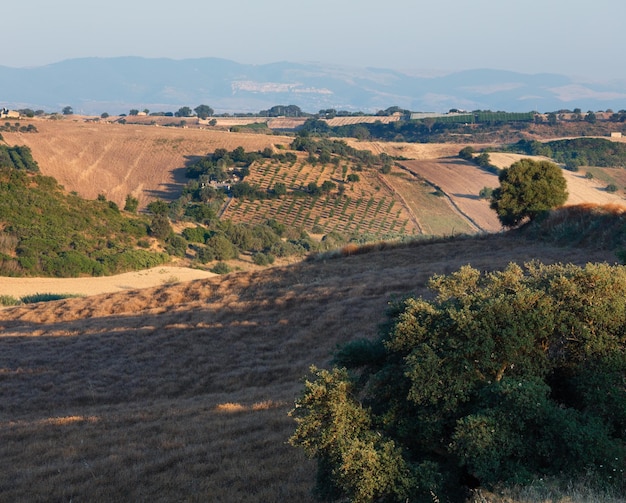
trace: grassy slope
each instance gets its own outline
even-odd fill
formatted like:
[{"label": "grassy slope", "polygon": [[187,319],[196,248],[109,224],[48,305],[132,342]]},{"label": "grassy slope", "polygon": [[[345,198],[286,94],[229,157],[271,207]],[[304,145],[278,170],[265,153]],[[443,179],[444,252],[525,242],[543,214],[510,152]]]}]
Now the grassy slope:
[{"label": "grassy slope", "polygon": [[510,234],[427,243],[249,273],[240,273],[184,284],[0,310],[0,461],[0,494],[9,501],[57,500],[108,501],[311,501],[309,493],[314,477],[314,465],[285,443],[294,427],[287,414],[310,364],[325,366],[336,345],[357,337],[374,337],[389,299],[411,293],[423,294],[426,280],[434,273],[448,273],[469,262],[480,269],[501,268],[511,261],[522,262],[533,258],[548,262],[614,261],[614,252],[596,249],[559,248],[525,240]]}]

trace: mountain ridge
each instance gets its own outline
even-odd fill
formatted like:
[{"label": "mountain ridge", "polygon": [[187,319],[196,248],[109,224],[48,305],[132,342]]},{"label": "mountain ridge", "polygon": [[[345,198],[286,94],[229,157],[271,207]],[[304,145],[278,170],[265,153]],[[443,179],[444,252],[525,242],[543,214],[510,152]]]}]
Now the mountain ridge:
[{"label": "mountain ridge", "polygon": [[590,82],[552,73],[526,74],[511,71],[488,69],[472,69],[431,77],[418,77],[398,70],[370,67],[354,67],[316,63],[277,62],[259,65],[244,64],[221,58],[170,59],[126,56],[111,58],[94,57],[70,59],[42,66],[25,68],[0,67],[0,105],[12,108],[30,108],[57,111],[69,104],[75,111],[87,114],[124,113],[133,108],[173,111],[182,106],[195,106],[202,103],[211,105],[217,113],[256,112],[278,104],[295,104],[307,112],[316,113],[319,109],[334,108],[340,110],[372,112],[394,106],[416,111],[446,111],[452,108],[542,112],[574,108],[588,110],[621,109],[626,98],[626,81]]}]

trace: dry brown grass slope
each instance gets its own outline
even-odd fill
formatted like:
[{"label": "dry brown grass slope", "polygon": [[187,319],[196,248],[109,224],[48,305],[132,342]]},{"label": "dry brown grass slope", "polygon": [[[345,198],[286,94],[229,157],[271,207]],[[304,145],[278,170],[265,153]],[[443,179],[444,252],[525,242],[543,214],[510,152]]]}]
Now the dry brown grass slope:
[{"label": "dry brown grass slope", "polygon": [[62,120],[33,119],[32,123],[37,127],[38,133],[3,133],[4,140],[11,145],[26,145],[30,148],[44,175],[52,176],[68,191],[75,191],[84,198],[93,199],[102,194],[122,207],[128,193],[138,198],[142,207],[155,197],[168,198],[177,196],[186,181],[184,174],[185,163],[191,158],[204,155],[218,148],[234,149],[241,146],[250,151],[260,150],[274,144],[288,144],[292,141],[289,137],[210,130],[188,129],[132,124],[123,125],[119,124],[89,122],[73,116]]},{"label": "dry brown grass slope", "polygon": [[482,270],[503,267],[510,261],[522,262],[532,259],[553,262],[615,261],[613,252],[562,248],[536,244],[506,234],[433,242],[343,257],[147,289],[0,310],[0,500],[16,502],[37,501],[311,501],[310,490],[314,482],[315,465],[286,444],[294,426],[287,413],[301,389],[301,380],[311,364],[326,366],[336,345],[358,337],[374,337],[389,300],[412,293],[425,294],[424,285],[433,273],[448,273],[469,262]]}]

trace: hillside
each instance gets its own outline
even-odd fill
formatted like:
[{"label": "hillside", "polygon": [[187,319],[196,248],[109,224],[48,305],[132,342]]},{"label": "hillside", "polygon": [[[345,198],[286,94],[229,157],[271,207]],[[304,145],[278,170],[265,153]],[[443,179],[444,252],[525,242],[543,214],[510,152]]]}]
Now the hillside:
[{"label": "hillside", "polygon": [[286,415],[301,389],[301,380],[310,365],[326,366],[336,345],[357,337],[374,337],[390,300],[412,293],[423,294],[426,280],[434,273],[448,273],[468,263],[484,271],[534,259],[548,263],[565,262],[615,261],[614,251],[597,247],[601,240],[590,237],[594,247],[559,247],[526,239],[515,233],[479,237],[426,242],[400,247],[388,246],[372,253],[314,260],[289,266],[127,292],[107,294],[0,310],[0,387],[3,398],[0,404],[0,490],[4,499],[16,502],[38,500],[117,501],[312,501],[309,493],[314,481],[314,465],[285,443],[295,426]]},{"label": "hillside", "polygon": [[288,144],[291,140],[286,137],[219,131],[87,122],[81,117],[58,120],[33,120],[27,122],[34,124],[39,132],[32,134],[4,132],[3,136],[8,145],[25,145],[30,148],[44,175],[53,177],[69,192],[76,192],[86,199],[95,199],[100,193],[123,208],[125,198],[129,194],[138,199],[142,208],[153,198],[171,199],[179,194],[185,182],[185,165],[190,160],[219,148],[233,149],[241,145],[248,150],[259,150],[274,144]]},{"label": "hillside", "polygon": [[[276,215],[289,225],[303,225],[306,231],[356,233],[376,235],[404,233],[409,234],[446,235],[500,230],[499,225],[486,200],[478,200],[478,192],[485,186],[497,187],[497,177],[455,157],[464,144],[430,144],[360,141],[348,139],[346,143],[354,148],[402,158],[403,169],[396,167],[388,174],[360,172],[361,182],[350,185],[342,199],[335,196],[312,201],[307,200],[239,201],[226,207],[223,216],[238,222],[262,223]],[[142,209],[154,198],[172,200],[179,196],[186,182],[185,169],[191,162],[219,148],[231,150],[241,146],[248,151],[258,151],[270,146],[275,150],[290,144],[294,137],[240,132],[236,133],[211,129],[160,127],[153,125],[115,124],[72,116],[59,120],[37,119],[21,122],[36,125],[37,133],[4,132],[3,137],[8,145],[25,145],[29,147],[43,174],[54,177],[68,191],[89,199],[102,195],[122,208],[127,194],[137,198]],[[309,182],[339,181],[345,165],[312,166],[302,160],[294,165],[270,163],[251,168],[250,182],[269,189],[275,182],[285,182],[294,189],[306,187]],[[569,203],[592,202],[600,204],[621,203],[621,192],[613,194],[604,190],[607,183],[619,182],[620,173],[609,173],[610,167],[601,173],[596,171],[594,180],[586,179],[582,170],[578,173],[565,172],[570,194]],[[505,168],[519,156],[493,153],[493,163]],[[477,149],[492,145],[472,145]]]}]

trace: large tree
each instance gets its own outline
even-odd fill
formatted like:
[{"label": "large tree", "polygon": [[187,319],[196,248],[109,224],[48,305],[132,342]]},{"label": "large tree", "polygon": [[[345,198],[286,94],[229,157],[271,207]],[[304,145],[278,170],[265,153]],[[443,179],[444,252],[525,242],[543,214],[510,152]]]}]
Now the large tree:
[{"label": "large tree", "polygon": [[194,110],[199,119],[206,119],[211,116],[213,115],[214,111],[211,107],[207,105],[202,104],[197,106]]},{"label": "large tree", "polygon": [[495,210],[502,225],[506,227],[515,227],[527,220],[532,220],[541,214],[561,205],[568,199],[567,184],[560,168],[554,163],[547,161],[537,161],[529,158],[525,158],[518,161],[499,174],[500,187],[494,190],[491,199],[491,208]]},{"label": "large tree", "polygon": [[462,499],[461,486],[470,483],[487,487],[521,483],[547,476],[575,480],[584,476],[589,483],[626,491],[626,383],[626,267],[590,264],[583,269],[575,266],[530,264],[523,268],[514,264],[501,272],[483,274],[468,266],[449,276],[435,276],[429,284],[435,295],[433,299],[413,298],[392,306],[390,321],[379,340],[357,340],[342,348],[335,358],[335,370],[315,370],[291,414],[298,424],[291,441],[318,461],[317,495],[326,500],[379,501],[446,501]]}]

